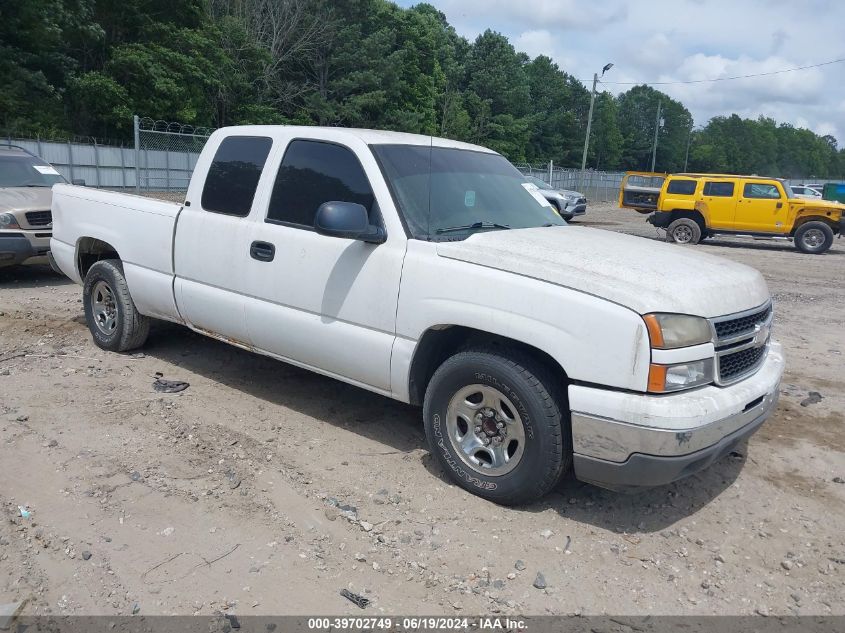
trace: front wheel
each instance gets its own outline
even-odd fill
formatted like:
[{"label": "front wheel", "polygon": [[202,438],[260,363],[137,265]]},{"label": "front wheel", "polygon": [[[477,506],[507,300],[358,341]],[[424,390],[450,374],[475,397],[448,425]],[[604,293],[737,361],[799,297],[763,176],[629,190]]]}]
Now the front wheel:
[{"label": "front wheel", "polygon": [[96,345],[105,350],[120,352],[134,349],[143,345],[149,333],[150,319],[139,313],[131,297],[124,275],[121,262],[117,260],[102,260],[93,264],[85,276],[83,291],[83,302],[87,324]]},{"label": "front wheel", "polygon": [[821,254],[827,251],[832,245],[834,237],[834,233],[831,227],[827,223],[818,221],[812,221],[801,225],[796,231],[794,237],[795,245],[801,252],[811,254]]},{"label": "front wheel", "polygon": [[437,369],[428,386],[424,402],[425,428],[431,451],[442,467],[459,486],[488,500],[507,505],[527,503],[539,499],[553,488],[570,466],[572,450],[567,407],[558,394],[558,379],[533,359],[517,350],[484,348],[461,352],[448,359]]}]

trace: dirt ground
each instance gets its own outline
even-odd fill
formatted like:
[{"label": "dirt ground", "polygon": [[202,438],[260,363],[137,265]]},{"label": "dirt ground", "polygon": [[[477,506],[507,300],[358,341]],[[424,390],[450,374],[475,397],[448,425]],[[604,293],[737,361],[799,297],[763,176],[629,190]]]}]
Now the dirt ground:
[{"label": "dirt ground", "polygon": [[[121,356],[96,349],[83,322],[80,288],[39,265],[0,270],[0,604],[26,600],[27,614],[285,614],[845,614],[845,453],[843,331],[845,323],[845,241],[823,256],[802,255],[786,243],[713,240],[696,248],[754,266],[764,273],[776,301],[775,335],[784,345],[788,364],[779,409],[743,449],[688,480],[628,497],[569,480],[541,503],[516,509],[497,507],[452,486],[427,454],[419,410],[220,343],[171,325],[157,325],[142,353]],[[657,231],[633,213],[598,205],[576,223],[657,238]],[[191,385],[179,394],[158,394],[151,388],[156,372]],[[345,587],[372,600],[365,612],[338,594]],[[544,576],[546,589],[534,588],[538,572]],[[810,391],[821,395],[820,402],[806,402]]]}]

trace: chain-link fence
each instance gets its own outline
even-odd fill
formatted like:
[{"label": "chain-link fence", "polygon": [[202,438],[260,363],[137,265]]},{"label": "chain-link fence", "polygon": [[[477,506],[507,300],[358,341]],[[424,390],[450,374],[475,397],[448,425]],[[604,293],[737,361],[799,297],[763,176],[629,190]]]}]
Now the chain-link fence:
[{"label": "chain-link fence", "polygon": [[214,129],[164,121],[159,121],[144,117],[134,116],[134,123],[136,187],[138,193],[179,201],[183,200],[200,152]]},{"label": "chain-link fence", "polygon": [[616,172],[589,170],[583,172],[579,169],[555,167],[551,164],[542,165],[518,164],[517,168],[525,175],[538,178],[558,189],[572,190],[584,194],[591,202],[613,202],[618,200],[619,189],[625,172]]}]

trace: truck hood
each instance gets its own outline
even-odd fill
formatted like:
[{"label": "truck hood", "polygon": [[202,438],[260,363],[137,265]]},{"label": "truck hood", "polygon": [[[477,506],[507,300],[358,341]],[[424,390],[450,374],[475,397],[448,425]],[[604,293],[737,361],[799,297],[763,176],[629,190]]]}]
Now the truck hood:
[{"label": "truck hood", "polygon": [[825,210],[842,210],[845,204],[835,201],[827,200],[816,198],[793,198],[795,197],[789,199],[789,203],[794,206],[799,206],[805,208]]},{"label": "truck hood", "polygon": [[722,258],[695,251],[693,247],[683,247],[599,229],[568,226],[494,231],[477,233],[462,241],[437,243],[437,251],[440,256],[537,279],[590,294],[625,306],[641,314],[652,312],[673,312],[708,317],[720,316],[757,307],[770,298],[763,276],[753,268]]},{"label": "truck hood", "polygon": [[49,187],[0,187],[0,213],[5,213],[18,211],[22,212],[50,210],[53,190]]}]

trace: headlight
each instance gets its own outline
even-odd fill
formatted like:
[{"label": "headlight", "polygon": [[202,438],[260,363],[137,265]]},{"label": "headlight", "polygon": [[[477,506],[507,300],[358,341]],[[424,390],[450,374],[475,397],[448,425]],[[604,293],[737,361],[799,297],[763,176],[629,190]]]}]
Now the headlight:
[{"label": "headlight", "polygon": [[16,218],[12,214],[4,213],[0,215],[0,228],[6,229],[9,228],[19,228]]},{"label": "headlight", "polygon": [[648,392],[662,393],[690,388],[710,383],[713,379],[713,359],[709,358],[675,365],[662,365],[652,364],[649,369]]},{"label": "headlight", "polygon": [[673,349],[706,343],[712,341],[712,333],[710,324],[705,318],[687,315],[660,313],[656,313],[643,316],[647,326],[652,348],[659,349]]}]

